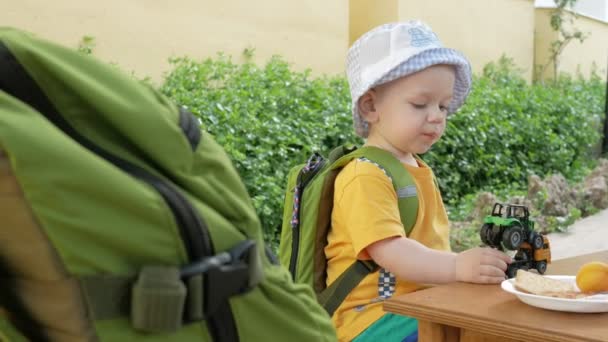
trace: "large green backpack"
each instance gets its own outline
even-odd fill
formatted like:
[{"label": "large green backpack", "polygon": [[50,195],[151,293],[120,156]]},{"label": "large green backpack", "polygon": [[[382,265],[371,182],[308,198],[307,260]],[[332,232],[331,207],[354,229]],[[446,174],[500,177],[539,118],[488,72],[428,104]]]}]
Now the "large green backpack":
[{"label": "large green backpack", "polygon": [[307,341],[335,341],[336,337],[329,316],[315,300],[309,287],[293,283],[288,272],[266,254],[259,221],[245,188],[223,149],[207,134],[201,133],[198,120],[156,91],[89,57],[12,29],[0,28],[0,341]]},{"label": "large green backpack", "polygon": [[327,236],[331,227],[331,213],[333,208],[334,182],[340,170],[353,159],[362,159],[375,164],[383,170],[391,180],[398,197],[399,211],[407,236],[415,224],[418,211],[418,198],[415,184],[412,177],[403,166],[400,161],[387,151],[373,147],[354,148],[342,146],[332,150],[327,159],[316,152],[305,164],[294,167],[289,173],[286,192],[279,250],[279,257],[281,264],[288,268],[295,282],[307,284],[313,288],[319,301],[331,316],[351,290],[367,275],[377,270],[378,266],[372,261],[356,261],[328,287],[326,287],[327,265],[324,249],[327,244]]}]

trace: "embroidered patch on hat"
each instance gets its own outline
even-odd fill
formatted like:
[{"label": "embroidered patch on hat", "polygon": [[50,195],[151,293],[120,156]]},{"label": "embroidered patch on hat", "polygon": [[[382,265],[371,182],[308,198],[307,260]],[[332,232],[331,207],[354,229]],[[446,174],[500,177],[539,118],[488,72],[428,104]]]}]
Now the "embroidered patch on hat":
[{"label": "embroidered patch on hat", "polygon": [[437,36],[432,32],[425,31],[419,28],[412,28],[408,30],[408,32],[411,38],[411,46],[418,47],[424,47],[433,44],[439,43]]}]

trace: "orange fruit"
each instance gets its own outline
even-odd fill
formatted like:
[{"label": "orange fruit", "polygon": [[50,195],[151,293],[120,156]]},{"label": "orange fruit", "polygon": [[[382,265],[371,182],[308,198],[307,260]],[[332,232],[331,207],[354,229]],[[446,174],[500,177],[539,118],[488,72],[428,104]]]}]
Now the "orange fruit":
[{"label": "orange fruit", "polygon": [[576,276],[576,283],[581,292],[597,292],[608,291],[608,264],[597,261],[587,263],[580,267]]}]

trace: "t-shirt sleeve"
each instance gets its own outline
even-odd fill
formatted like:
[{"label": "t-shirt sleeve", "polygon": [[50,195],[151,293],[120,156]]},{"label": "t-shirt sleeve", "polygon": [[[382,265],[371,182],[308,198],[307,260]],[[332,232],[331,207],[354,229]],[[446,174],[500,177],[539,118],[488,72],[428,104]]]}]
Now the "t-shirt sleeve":
[{"label": "t-shirt sleeve", "polygon": [[345,179],[337,201],[335,205],[340,206],[340,210],[344,215],[343,219],[355,253],[358,259],[365,260],[372,259],[366,251],[367,247],[376,242],[392,237],[405,236],[404,228],[401,222],[396,193],[390,180],[377,166],[370,164],[362,167],[363,171],[354,173],[350,179]]}]

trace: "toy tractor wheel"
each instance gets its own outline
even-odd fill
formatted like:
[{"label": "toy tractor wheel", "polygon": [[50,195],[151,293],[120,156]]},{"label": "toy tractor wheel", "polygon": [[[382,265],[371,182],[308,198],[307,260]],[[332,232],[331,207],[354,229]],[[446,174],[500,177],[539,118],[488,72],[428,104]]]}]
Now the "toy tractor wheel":
[{"label": "toy tractor wheel", "polygon": [[516,265],[509,265],[507,269],[506,274],[507,278],[512,278],[516,277],[516,275],[518,268]]},{"label": "toy tractor wheel", "polygon": [[489,235],[490,234],[492,229],[492,225],[486,223],[485,225],[484,223],[480,231],[480,236],[482,243],[489,246],[493,246]]},{"label": "toy tractor wheel", "polygon": [[521,227],[518,225],[513,225],[506,229],[503,235],[503,244],[507,249],[512,250],[517,250],[523,242],[523,233]]},{"label": "toy tractor wheel", "polygon": [[547,262],[545,261],[539,261],[536,265],[536,270],[537,270],[539,274],[544,274],[546,272],[547,266]]},{"label": "toy tractor wheel", "polygon": [[544,243],[543,238],[540,234],[535,233],[533,236],[532,244],[534,248],[535,249],[539,249],[543,248]]}]

